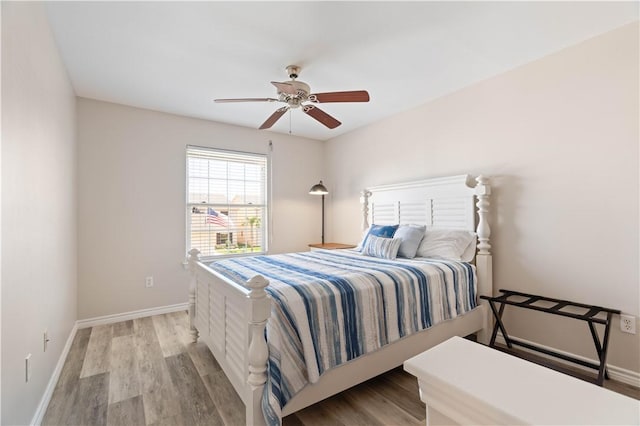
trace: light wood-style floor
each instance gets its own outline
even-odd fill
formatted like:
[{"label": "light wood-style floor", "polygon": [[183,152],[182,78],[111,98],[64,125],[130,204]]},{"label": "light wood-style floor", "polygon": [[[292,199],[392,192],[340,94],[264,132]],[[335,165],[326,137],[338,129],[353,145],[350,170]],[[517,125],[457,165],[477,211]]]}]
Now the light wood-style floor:
[{"label": "light wood-style floor", "polygon": [[[191,344],[188,332],[188,318],[186,312],[178,312],[78,330],[43,420],[42,425],[234,425],[245,425],[244,406],[210,352],[203,343]],[[286,417],[283,422],[284,426],[315,425],[425,425],[425,406],[419,399],[417,380],[398,368],[383,375],[350,389],[313,406]],[[640,400],[640,390],[608,380],[607,387]]]},{"label": "light wood-style floor", "polygon": [[[46,425],[245,425],[244,406],[208,349],[203,343],[191,344],[188,332],[188,318],[186,312],[178,312],[78,330],[42,423]],[[419,399],[416,379],[399,368],[285,418],[283,422],[285,426],[308,425],[412,425],[425,424],[425,407]]]}]

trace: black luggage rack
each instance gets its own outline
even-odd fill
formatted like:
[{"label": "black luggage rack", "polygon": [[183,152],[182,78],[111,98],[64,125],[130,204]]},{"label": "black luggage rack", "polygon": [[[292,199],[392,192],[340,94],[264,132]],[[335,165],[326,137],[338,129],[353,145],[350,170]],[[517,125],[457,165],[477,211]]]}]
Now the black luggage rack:
[{"label": "black luggage rack", "polygon": [[[492,297],[481,295],[480,298],[488,301],[496,321],[493,330],[489,346],[501,350],[505,349],[494,346],[498,330],[500,330],[509,349],[513,349],[513,345],[519,346],[590,368],[597,370],[598,374],[596,379],[581,376],[557,366],[544,364],[549,367],[574,375],[584,380],[590,381],[602,386],[605,378],[609,378],[606,368],[606,360],[612,315],[622,313],[617,310],[536,295],[501,289],[502,295]],[[599,360],[599,364],[580,359],[548,349],[540,347],[509,337],[502,321],[502,316],[506,305],[510,305],[576,319],[587,322],[595,345]],[[588,309],[585,314],[577,314],[561,310],[566,307]],[[601,342],[594,324],[604,324],[604,335]],[[550,307],[535,306],[535,302],[548,302],[555,304]],[[509,300],[511,296],[526,297],[524,301]],[[606,319],[595,317],[601,313],[606,313]],[[497,309],[496,304],[501,305]]]}]

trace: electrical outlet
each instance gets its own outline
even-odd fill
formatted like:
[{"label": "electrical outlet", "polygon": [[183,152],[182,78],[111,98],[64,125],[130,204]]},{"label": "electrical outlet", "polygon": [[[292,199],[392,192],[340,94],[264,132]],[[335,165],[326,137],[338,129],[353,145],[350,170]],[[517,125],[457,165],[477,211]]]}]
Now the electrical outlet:
[{"label": "electrical outlet", "polygon": [[48,331],[49,330],[45,329],[43,335],[43,352],[46,352],[48,344],[48,343],[50,340],[48,336]]},{"label": "electrical outlet", "polygon": [[636,319],[634,316],[628,315],[621,315],[620,318],[620,327],[622,332],[633,334],[636,334]]},{"label": "electrical outlet", "polygon": [[146,288],[153,287],[154,285],[153,277],[151,276],[147,276],[145,279],[145,286]]},{"label": "electrical outlet", "polygon": [[30,367],[31,359],[31,354],[29,353],[25,358],[25,382],[29,382],[31,377],[31,371]]}]

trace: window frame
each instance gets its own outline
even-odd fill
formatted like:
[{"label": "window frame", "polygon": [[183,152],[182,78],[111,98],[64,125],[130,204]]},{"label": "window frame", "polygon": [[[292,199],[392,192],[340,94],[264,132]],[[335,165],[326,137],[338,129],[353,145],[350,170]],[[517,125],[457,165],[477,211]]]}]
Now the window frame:
[{"label": "window frame", "polygon": [[[192,248],[198,248],[191,246],[191,220],[192,208],[197,207],[206,209],[211,208],[217,211],[228,211],[228,207],[241,208],[259,207],[263,210],[260,227],[262,233],[260,238],[262,251],[253,252],[232,253],[215,255],[200,255],[201,260],[207,262],[227,258],[261,255],[268,254],[270,242],[271,204],[270,192],[271,160],[270,155],[262,153],[248,152],[193,145],[186,145],[185,154],[185,248],[186,257]],[[247,203],[249,204],[231,204],[228,199],[226,204],[205,202],[199,203],[194,203],[190,201],[190,177],[189,159],[199,157],[191,153],[190,150],[215,153],[211,156],[217,156],[224,157],[226,153],[230,160],[232,156],[248,157],[264,161],[263,190],[263,204]],[[231,233],[236,234],[233,230]]]}]

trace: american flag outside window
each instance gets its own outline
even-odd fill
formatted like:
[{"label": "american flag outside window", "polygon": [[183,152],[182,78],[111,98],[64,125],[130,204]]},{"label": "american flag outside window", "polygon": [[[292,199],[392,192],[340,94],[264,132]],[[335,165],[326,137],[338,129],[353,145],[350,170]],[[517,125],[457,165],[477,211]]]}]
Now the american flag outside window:
[{"label": "american flag outside window", "polygon": [[232,226],[230,218],[226,215],[224,213],[218,212],[212,208],[207,208],[207,215],[204,223],[210,224],[217,225],[221,227],[228,227]]}]

